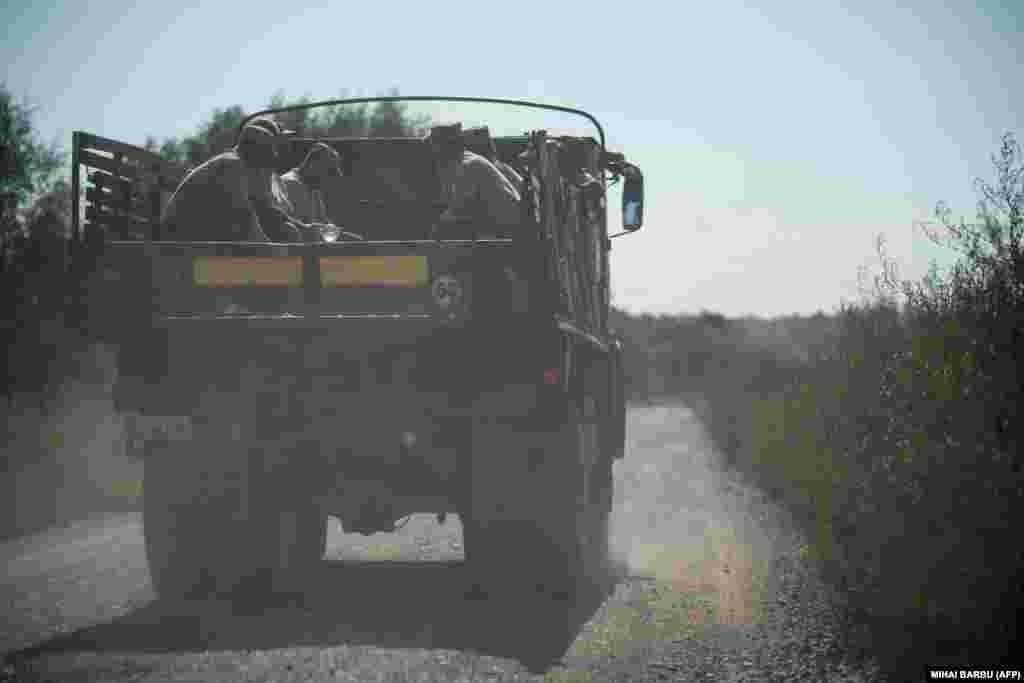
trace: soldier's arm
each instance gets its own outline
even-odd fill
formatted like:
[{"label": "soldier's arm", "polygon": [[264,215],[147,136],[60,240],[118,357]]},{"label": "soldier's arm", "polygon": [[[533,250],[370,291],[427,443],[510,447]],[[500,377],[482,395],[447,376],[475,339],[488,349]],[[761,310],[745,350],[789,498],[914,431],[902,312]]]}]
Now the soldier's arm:
[{"label": "soldier's arm", "polygon": [[312,189],[311,194],[312,208],[311,223],[325,223],[329,222],[326,206],[322,191],[318,189]]},{"label": "soldier's arm", "polygon": [[[278,182],[284,201],[281,206],[277,207],[282,215],[286,216],[289,229],[294,229],[297,233],[313,230],[313,223],[318,222],[317,215],[320,210],[317,205],[317,192],[308,189],[299,182],[292,178],[280,177]],[[311,199],[312,207],[302,207],[301,199],[307,194]],[[301,208],[307,208],[310,214],[311,221],[307,222],[304,217],[300,216]]]},{"label": "soldier's arm", "polygon": [[192,178],[194,171],[190,171],[180,183],[171,195],[161,213],[159,220],[165,239],[175,239],[180,237],[180,231],[181,227],[178,223],[178,218],[181,210],[180,208],[184,200],[184,196],[187,192],[186,188]]},{"label": "soldier's arm", "polygon": [[479,194],[482,176],[480,165],[475,159],[461,165],[453,175],[453,192],[448,206],[439,219],[443,222],[452,222],[464,215],[472,199]]},{"label": "soldier's arm", "polygon": [[227,184],[234,234],[239,235],[246,235],[245,239],[252,241],[270,241],[263,229],[254,206],[249,197],[248,179],[243,171],[233,177]]},{"label": "soldier's arm", "polygon": [[169,199],[167,204],[162,211],[159,219],[161,224],[167,224],[174,220],[177,214],[180,190],[180,185],[171,196]]},{"label": "soldier's arm", "polygon": [[523,186],[523,178],[521,174],[508,164],[503,162],[499,162],[501,165],[499,170],[503,171],[506,176],[517,190]]},{"label": "soldier's arm", "polygon": [[174,239],[178,233],[176,222],[180,200],[180,185],[179,188],[174,192],[161,213],[159,221],[164,239]]},{"label": "soldier's arm", "polygon": [[508,178],[492,163],[479,163],[478,168],[480,193],[481,197],[490,217],[496,222],[503,225],[516,223],[519,219],[519,193]]}]

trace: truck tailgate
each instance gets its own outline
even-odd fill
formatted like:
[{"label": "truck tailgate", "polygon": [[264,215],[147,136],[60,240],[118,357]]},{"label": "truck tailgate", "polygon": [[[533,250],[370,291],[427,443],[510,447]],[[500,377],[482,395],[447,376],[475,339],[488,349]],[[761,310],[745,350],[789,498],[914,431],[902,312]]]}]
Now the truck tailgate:
[{"label": "truck tailgate", "polygon": [[[286,323],[330,321],[354,317],[365,318],[454,321],[468,313],[472,298],[473,282],[479,272],[503,274],[529,267],[509,240],[473,243],[399,242],[369,242],[333,244],[153,243],[118,242],[106,246],[100,258],[101,286],[98,294],[104,308],[145,308],[159,320],[178,321],[213,318]],[[512,287],[526,278],[511,278]]]}]

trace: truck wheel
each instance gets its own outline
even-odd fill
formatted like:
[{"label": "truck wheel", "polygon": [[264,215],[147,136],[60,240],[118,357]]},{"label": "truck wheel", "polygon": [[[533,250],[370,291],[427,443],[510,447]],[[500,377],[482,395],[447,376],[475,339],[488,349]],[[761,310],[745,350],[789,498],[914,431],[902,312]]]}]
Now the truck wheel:
[{"label": "truck wheel", "polygon": [[146,553],[154,589],[161,598],[172,599],[194,598],[233,591],[243,579],[271,561],[270,546],[252,514],[253,509],[247,468],[244,463],[226,457],[218,462],[219,467],[211,467],[208,460],[198,458],[195,443],[176,443],[153,450],[144,461],[143,522]]},{"label": "truck wheel", "polygon": [[200,538],[204,528],[198,506],[193,505],[198,479],[193,471],[177,460],[175,448],[158,448],[149,453],[144,463],[143,498],[143,526],[146,555],[153,587],[160,598],[169,599],[193,597],[203,589],[205,570]]},{"label": "truck wheel", "polygon": [[295,595],[305,592],[311,572],[322,559],[326,548],[327,516],[314,501],[291,496],[282,498],[280,483],[273,472],[265,471],[254,477],[250,487],[250,515],[247,526],[248,569],[241,573],[243,590],[238,597],[247,602],[259,603],[263,600]]},{"label": "truck wheel", "polygon": [[555,593],[564,593],[573,589],[596,589],[605,586],[609,571],[608,544],[609,519],[612,505],[612,469],[608,451],[601,439],[604,435],[598,403],[591,397],[585,397],[582,401],[569,406],[567,423],[553,436],[547,458],[562,486],[550,489],[555,496],[561,488],[568,508],[561,519],[552,516],[545,523],[546,550],[550,553],[547,565],[549,580]]},{"label": "truck wheel", "polygon": [[613,460],[607,448],[601,448],[592,473],[592,504],[594,508],[592,513],[595,517],[595,543],[592,561],[594,569],[593,576],[602,586],[606,586],[612,575],[612,566],[610,548],[610,523],[614,500]]},{"label": "truck wheel", "polygon": [[328,516],[320,512],[319,507],[310,514],[310,546],[309,556],[312,564],[316,564],[323,560],[326,549],[326,545],[329,522]]},{"label": "truck wheel", "polygon": [[321,512],[318,506],[310,504],[297,505],[296,520],[294,555],[289,559],[287,569],[293,568],[301,572],[307,571],[315,567],[323,558],[326,547],[326,541],[328,522],[327,516]]},{"label": "truck wheel", "polygon": [[614,460],[625,457],[627,413],[625,394],[626,388],[621,355],[621,351],[616,351],[611,358],[610,368],[609,395],[610,405],[608,427],[608,447]]},{"label": "truck wheel", "polygon": [[[470,474],[472,511],[464,523],[466,552],[475,583],[486,592],[515,583],[527,583],[559,598],[571,597],[579,590],[607,585],[608,567],[608,521],[611,508],[611,462],[601,445],[601,422],[596,402],[589,398],[569,406],[565,423],[555,432],[538,436],[539,453],[509,453],[502,442],[514,442],[514,436],[489,427],[474,438],[474,466]],[[521,472],[519,497],[527,490],[528,494],[519,500],[520,510],[508,514],[494,513],[494,498],[501,496],[507,500],[509,491],[518,485],[509,474],[503,487],[487,466],[507,457],[521,464],[535,459],[532,473]],[[488,464],[488,451],[497,454]]]}]

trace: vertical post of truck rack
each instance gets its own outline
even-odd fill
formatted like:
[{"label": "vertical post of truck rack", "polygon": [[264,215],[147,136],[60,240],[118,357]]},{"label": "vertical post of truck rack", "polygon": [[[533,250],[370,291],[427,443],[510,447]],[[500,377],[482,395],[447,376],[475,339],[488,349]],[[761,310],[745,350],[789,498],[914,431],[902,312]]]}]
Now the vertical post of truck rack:
[{"label": "vertical post of truck rack", "polygon": [[304,291],[303,300],[303,316],[309,318],[316,317],[320,311],[319,307],[322,287],[319,252],[315,247],[303,249],[303,287]]},{"label": "vertical post of truck rack", "polygon": [[81,132],[73,132],[71,168],[72,198],[72,233],[69,247],[69,264],[73,261],[81,236],[80,217],[80,165],[79,150]]}]

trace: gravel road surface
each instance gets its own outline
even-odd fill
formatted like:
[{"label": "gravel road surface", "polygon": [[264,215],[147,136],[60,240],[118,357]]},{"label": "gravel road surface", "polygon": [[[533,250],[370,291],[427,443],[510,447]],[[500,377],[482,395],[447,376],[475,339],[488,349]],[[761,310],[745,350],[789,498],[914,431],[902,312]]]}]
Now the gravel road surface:
[{"label": "gravel road surface", "polygon": [[627,458],[616,465],[616,502],[611,543],[624,569],[612,594],[581,599],[569,606],[522,598],[465,599],[461,525],[454,515],[441,525],[431,516],[416,516],[399,532],[368,537],[345,533],[332,519],[327,557],[307,588],[307,604],[241,613],[225,602],[170,603],[155,600],[145,562],[140,521],[136,514],[108,515],[0,544],[5,577],[1,587],[0,650],[5,653],[0,681],[478,681],[517,680],[580,681],[709,680],[746,681],[799,680],[860,681],[881,680],[870,659],[854,656],[844,645],[831,595],[803,560],[800,542],[783,514],[759,495],[721,474],[715,453],[691,411],[677,405],[632,407]]}]

